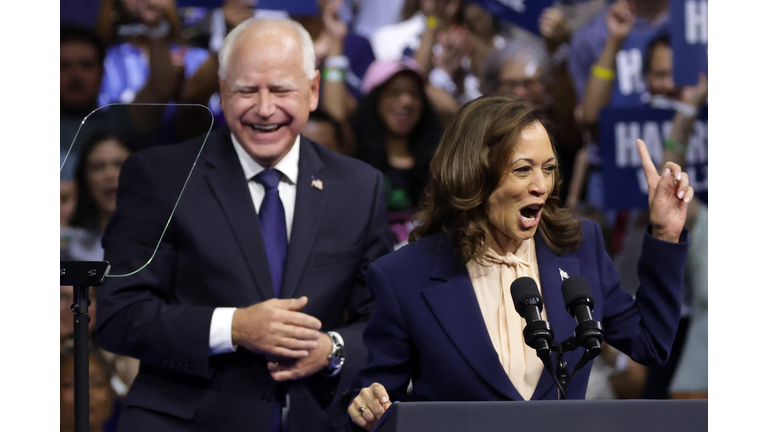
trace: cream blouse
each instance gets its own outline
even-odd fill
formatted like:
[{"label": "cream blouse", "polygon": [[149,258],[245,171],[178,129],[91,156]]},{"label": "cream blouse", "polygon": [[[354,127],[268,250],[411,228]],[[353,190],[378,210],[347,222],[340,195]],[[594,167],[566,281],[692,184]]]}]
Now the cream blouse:
[{"label": "cream blouse", "polygon": [[[536,351],[525,344],[523,333],[526,323],[515,309],[510,290],[511,283],[518,278],[526,276],[535,280],[541,293],[534,239],[532,238],[523,241],[515,253],[511,253],[501,256],[491,249],[482,257],[471,261],[467,265],[472,284],[490,337],[502,365],[514,386],[525,400],[530,400],[543,370],[543,364],[537,356]],[[542,310],[542,318],[546,320],[546,311]]]}]

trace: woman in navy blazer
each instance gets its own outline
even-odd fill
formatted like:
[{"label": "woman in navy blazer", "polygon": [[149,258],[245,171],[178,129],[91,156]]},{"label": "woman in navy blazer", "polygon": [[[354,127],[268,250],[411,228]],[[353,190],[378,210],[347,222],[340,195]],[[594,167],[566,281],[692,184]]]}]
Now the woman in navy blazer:
[{"label": "woman in navy blazer", "polygon": [[[603,323],[605,340],[643,365],[666,363],[679,322],[687,239],[683,227],[688,203],[694,194],[687,177],[676,164],[668,162],[659,176],[642,140],[637,142],[649,188],[650,221],[638,266],[641,285],[634,299],[625,291],[607,253],[597,223],[575,217],[569,210],[559,208],[558,190],[560,178],[555,150],[541,113],[519,98],[504,95],[478,98],[463,107],[441,141],[431,165],[431,176],[409,245],[370,264],[367,282],[377,302],[363,336],[369,351],[367,366],[360,372],[362,389],[349,406],[348,413],[354,423],[370,431],[393,400],[470,401],[524,400],[502,366],[486,326],[467,265],[492,250],[500,255],[516,251],[522,242],[533,237],[541,293],[555,340],[561,342],[573,335],[577,322],[567,311],[560,290],[563,280],[577,275],[587,279],[594,301],[593,318]],[[544,370],[529,399],[558,399],[559,389],[552,377]],[[569,382],[568,398],[584,399],[591,362]],[[565,353],[564,360],[573,368],[585,350],[581,348]]]}]

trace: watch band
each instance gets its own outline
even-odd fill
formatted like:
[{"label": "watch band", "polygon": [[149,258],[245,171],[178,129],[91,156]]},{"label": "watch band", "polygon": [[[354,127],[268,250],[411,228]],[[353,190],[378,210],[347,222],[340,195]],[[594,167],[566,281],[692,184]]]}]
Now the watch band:
[{"label": "watch band", "polygon": [[327,333],[333,345],[332,349],[328,356],[329,362],[329,367],[324,372],[325,375],[330,377],[335,376],[340,372],[345,360],[344,342],[343,339],[339,333],[332,331],[327,332]]}]

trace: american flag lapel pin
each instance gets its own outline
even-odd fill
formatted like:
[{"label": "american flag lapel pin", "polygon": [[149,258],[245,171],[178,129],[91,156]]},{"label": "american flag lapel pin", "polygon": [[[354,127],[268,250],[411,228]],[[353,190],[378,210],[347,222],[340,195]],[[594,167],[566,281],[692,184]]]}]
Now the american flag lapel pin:
[{"label": "american flag lapel pin", "polygon": [[311,186],[316,188],[319,190],[323,190],[323,182],[319,179],[315,179],[313,175],[312,177]]}]

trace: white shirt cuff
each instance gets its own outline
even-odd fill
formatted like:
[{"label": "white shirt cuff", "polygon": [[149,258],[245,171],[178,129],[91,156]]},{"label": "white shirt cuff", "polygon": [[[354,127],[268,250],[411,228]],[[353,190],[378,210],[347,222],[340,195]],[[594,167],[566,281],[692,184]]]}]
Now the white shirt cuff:
[{"label": "white shirt cuff", "polygon": [[238,348],[232,344],[231,330],[233,318],[236,308],[232,307],[217,307],[214,311],[212,316],[209,337],[209,355],[213,355],[233,352]]}]

